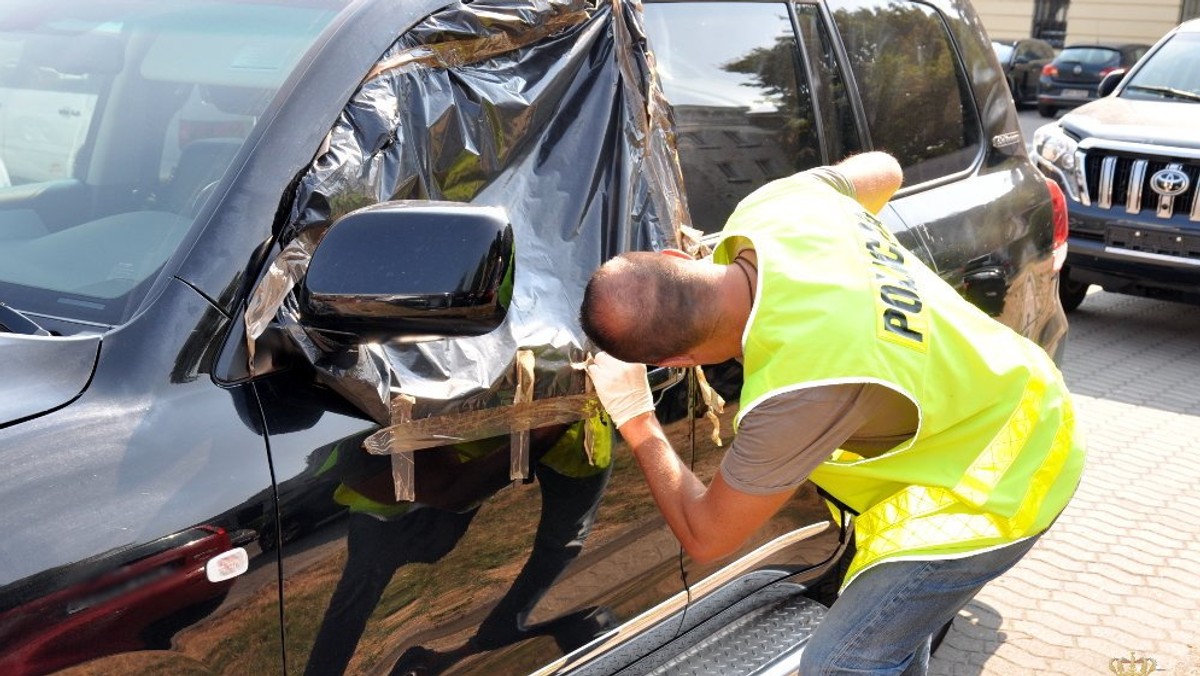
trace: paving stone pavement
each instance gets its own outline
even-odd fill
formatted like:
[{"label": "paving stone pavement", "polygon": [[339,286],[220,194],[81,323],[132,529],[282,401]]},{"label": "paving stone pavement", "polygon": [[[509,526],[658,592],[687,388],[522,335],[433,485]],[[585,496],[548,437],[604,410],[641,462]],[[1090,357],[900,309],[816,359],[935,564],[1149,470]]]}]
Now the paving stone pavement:
[{"label": "paving stone pavement", "polygon": [[944,643],[931,660],[930,673],[941,676],[1033,674],[1113,674],[1109,664],[1115,659],[1137,661],[1157,674],[1200,676],[1200,308],[1099,292],[1094,291],[1070,318],[1071,330],[1062,371],[1075,396],[1077,421],[1087,435],[1088,463],[1082,483],[1067,511],[1021,563],[984,589],[956,618]]}]

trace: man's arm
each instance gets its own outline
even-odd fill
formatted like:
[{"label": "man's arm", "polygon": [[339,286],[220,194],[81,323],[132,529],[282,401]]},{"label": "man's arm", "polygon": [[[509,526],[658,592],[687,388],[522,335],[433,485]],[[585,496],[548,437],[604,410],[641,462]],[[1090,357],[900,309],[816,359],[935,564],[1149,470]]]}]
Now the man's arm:
[{"label": "man's arm", "polygon": [[632,449],[656,503],[672,531],[690,556],[699,563],[705,563],[730,554],[742,545],[748,537],[768,521],[795,492],[794,488],[766,495],[748,494],[730,487],[718,472],[709,486],[705,486],[683,462],[672,448],[652,410],[632,418],[618,428],[622,436]]},{"label": "man's arm", "polygon": [[897,160],[887,153],[875,151],[852,156],[834,165],[834,169],[852,183],[855,189],[857,201],[873,213],[878,213],[901,185],[903,178],[902,170]]},{"label": "man's arm", "polygon": [[624,439],[633,451],[657,505],[671,529],[691,557],[700,562],[707,562],[733,552],[774,514],[794,492],[794,488],[767,495],[756,495],[738,491],[728,485],[719,473],[708,488],[699,480],[673,450],[656,417],[644,365],[621,362],[603,352],[588,360],[587,372],[603,405]]}]

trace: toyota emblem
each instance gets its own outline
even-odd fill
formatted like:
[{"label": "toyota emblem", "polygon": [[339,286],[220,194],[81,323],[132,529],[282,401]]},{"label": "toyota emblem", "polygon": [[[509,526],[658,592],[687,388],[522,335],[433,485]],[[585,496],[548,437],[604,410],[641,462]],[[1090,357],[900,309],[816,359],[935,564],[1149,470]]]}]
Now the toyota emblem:
[{"label": "toyota emblem", "polygon": [[1190,180],[1186,172],[1168,167],[1153,174],[1150,180],[1150,186],[1157,194],[1167,197],[1172,197],[1182,194],[1189,188]]}]

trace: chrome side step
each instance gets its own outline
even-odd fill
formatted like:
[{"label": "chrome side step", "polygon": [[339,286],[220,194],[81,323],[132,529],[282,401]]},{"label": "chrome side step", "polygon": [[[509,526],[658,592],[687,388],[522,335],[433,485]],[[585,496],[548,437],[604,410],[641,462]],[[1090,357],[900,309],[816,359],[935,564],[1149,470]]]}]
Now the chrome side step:
[{"label": "chrome side step", "polygon": [[[727,676],[772,676],[798,673],[799,658],[805,645],[827,610],[824,606],[802,595],[804,587],[790,583],[777,583],[747,598],[696,627],[642,661],[619,673],[623,676],[642,674],[649,676],[700,675]],[[659,664],[646,670],[651,662]],[[660,655],[673,655],[664,660]]]}]

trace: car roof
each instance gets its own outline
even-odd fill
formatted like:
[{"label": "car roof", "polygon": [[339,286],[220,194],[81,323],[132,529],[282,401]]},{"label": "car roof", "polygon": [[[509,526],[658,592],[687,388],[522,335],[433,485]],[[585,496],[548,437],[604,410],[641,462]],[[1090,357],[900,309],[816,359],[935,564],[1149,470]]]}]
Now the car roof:
[{"label": "car roof", "polygon": [[1093,43],[1077,43],[1066,46],[1064,49],[1072,49],[1095,48],[1117,50],[1124,50],[1134,48],[1138,48],[1149,47],[1149,45],[1138,43],[1121,43],[1099,42]]},{"label": "car roof", "polygon": [[1077,42],[1062,48],[1065,49],[1087,49],[1088,47],[1100,49],[1127,49],[1131,47],[1147,47],[1146,44],[1142,44],[1134,42]]},{"label": "car roof", "polygon": [[1200,17],[1183,22],[1177,29],[1178,32],[1196,33],[1200,33]]},{"label": "car roof", "polygon": [[1037,38],[1029,37],[1025,37],[1021,38],[992,38],[990,42],[1012,45],[1021,42],[1030,42],[1045,43],[1045,41]]}]

